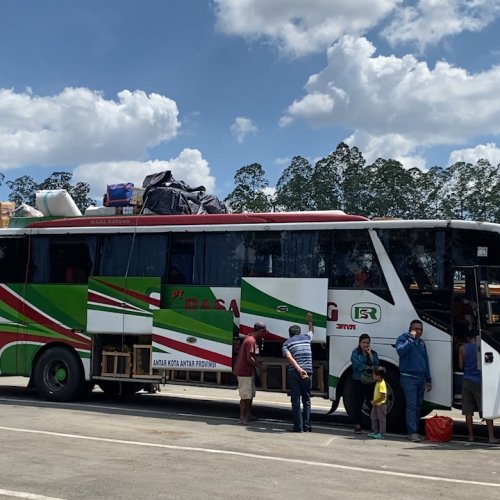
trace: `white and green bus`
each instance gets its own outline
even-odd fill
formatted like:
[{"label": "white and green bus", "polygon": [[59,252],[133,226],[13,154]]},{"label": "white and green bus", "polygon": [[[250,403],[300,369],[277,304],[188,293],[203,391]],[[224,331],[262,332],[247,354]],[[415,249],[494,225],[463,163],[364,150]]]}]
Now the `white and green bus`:
[{"label": "white and green bus", "polygon": [[164,216],[112,216],[45,219],[12,219],[9,227],[0,231],[0,375],[26,375],[44,398],[61,402],[81,397],[95,384],[111,394],[131,394],[147,384],[183,379],[197,383],[235,383],[231,373],[238,339],[250,331],[255,320],[265,321],[270,332],[259,354],[269,369],[261,381],[264,390],[287,391],[281,345],[292,323],[305,324],[306,311],[314,312],[316,334],[313,342],[314,394],[331,399],[334,406],[342,398],[348,414],[353,406],[350,356],[360,334],[367,332],[387,372],[390,389],[388,424],[398,428],[404,421],[404,406],[400,388],[395,340],[415,318],[422,319],[434,386],[426,396],[424,411],[460,405],[460,388],[456,354],[466,332],[472,330],[480,337],[480,361],[483,377],[483,417],[499,417],[500,413],[500,225],[459,221],[372,220],[334,211],[286,213]]}]

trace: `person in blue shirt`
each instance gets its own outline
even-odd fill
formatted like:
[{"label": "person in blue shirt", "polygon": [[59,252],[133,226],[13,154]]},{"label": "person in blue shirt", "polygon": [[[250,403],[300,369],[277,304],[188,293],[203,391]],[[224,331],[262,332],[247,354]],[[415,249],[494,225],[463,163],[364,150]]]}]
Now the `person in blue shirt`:
[{"label": "person in blue shirt", "polygon": [[413,442],[419,442],[423,439],[418,433],[418,427],[425,390],[430,391],[432,388],[432,383],[429,365],[429,361],[426,347],[421,338],[423,331],[423,323],[419,320],[413,320],[410,324],[409,331],[404,333],[397,338],[396,343],[396,348],[399,359],[400,384],[405,397],[406,405],[406,422],[408,435],[408,439]]},{"label": "person in blue shirt", "polygon": [[[289,329],[289,339],[285,341],[282,348],[284,357],[288,360],[289,364],[288,369],[288,379],[292,410],[293,428],[289,431],[296,432],[311,432],[310,413],[311,415],[311,393],[313,372],[311,342],[314,334],[313,317],[312,313],[307,313],[306,320],[309,329],[308,333],[301,333],[300,325],[292,325]],[[301,399],[302,401],[302,413],[301,410]]]},{"label": "person in blue shirt", "polygon": [[[379,366],[379,359],[377,353],[371,349],[371,340],[369,334],[361,334],[358,340],[358,344],[357,348],[353,350],[351,356],[354,403],[352,415],[350,415],[355,425],[354,432],[358,434],[362,434],[362,428],[361,424],[363,403],[367,402],[369,412],[371,408],[370,400],[372,400],[374,391],[375,381],[370,373],[375,367]],[[367,380],[366,374],[369,374]]]},{"label": "person in blue shirt", "polygon": [[[459,368],[464,371],[462,387],[462,414],[465,415],[468,434],[468,442],[474,442],[473,416],[476,409],[479,410],[481,416],[482,405],[481,400],[481,390],[482,376],[481,371],[478,367],[478,347],[476,343],[476,336],[474,332],[468,332],[466,335],[467,342],[460,347],[459,356]],[[499,441],[495,438],[494,431],[494,424],[492,419],[485,419],[487,424],[488,440],[490,444],[499,444]]]}]

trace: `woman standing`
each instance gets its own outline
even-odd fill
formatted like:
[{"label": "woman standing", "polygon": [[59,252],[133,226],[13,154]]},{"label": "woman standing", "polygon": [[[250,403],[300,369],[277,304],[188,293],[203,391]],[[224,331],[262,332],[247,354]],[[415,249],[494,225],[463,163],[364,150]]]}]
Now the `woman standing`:
[{"label": "woman standing", "polygon": [[369,407],[373,394],[375,381],[373,378],[373,368],[380,365],[377,353],[370,348],[371,340],[369,334],[362,334],[359,338],[357,348],[353,350],[351,357],[352,369],[354,409],[351,416],[354,422],[355,426],[354,432],[358,434],[362,433],[362,429],[361,424],[363,403],[366,401]]}]

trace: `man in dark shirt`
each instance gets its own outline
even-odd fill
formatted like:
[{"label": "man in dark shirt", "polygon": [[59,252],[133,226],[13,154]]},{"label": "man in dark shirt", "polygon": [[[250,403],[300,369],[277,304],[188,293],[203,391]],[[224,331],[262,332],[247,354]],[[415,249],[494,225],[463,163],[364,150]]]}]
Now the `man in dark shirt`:
[{"label": "man in dark shirt", "polygon": [[[288,377],[292,409],[293,424],[292,432],[311,432],[310,416],[311,412],[311,403],[310,399],[313,373],[311,343],[314,331],[313,320],[313,315],[309,312],[306,317],[306,321],[309,329],[308,333],[302,334],[299,325],[294,325],[289,328],[289,334],[290,338],[283,344],[283,354],[289,362],[288,371]],[[302,413],[301,410],[301,399],[302,401]]]}]

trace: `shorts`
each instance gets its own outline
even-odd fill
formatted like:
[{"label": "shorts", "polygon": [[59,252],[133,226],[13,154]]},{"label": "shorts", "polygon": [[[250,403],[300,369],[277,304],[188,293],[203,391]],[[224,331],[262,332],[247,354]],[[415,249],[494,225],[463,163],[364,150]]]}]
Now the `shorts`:
[{"label": "shorts", "polygon": [[474,412],[481,410],[481,384],[473,382],[469,380],[464,379],[462,385],[462,414],[466,416],[473,416]]},{"label": "shorts", "polygon": [[255,385],[253,376],[237,376],[240,399],[245,400],[253,399],[255,396]]}]

